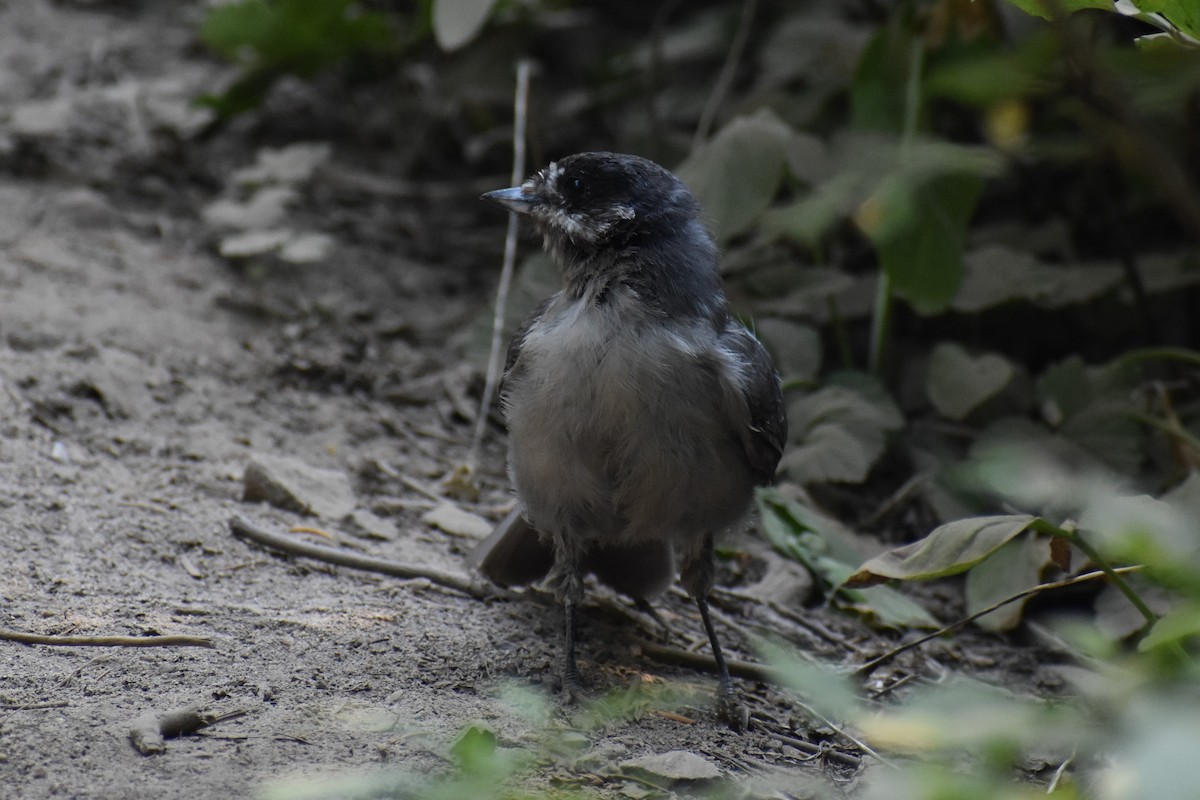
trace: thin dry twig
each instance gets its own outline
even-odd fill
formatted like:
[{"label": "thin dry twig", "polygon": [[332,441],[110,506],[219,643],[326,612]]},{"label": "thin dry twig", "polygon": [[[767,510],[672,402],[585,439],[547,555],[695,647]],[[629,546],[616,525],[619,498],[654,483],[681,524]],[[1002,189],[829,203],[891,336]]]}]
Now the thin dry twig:
[{"label": "thin dry twig", "polygon": [[22,711],[35,710],[44,710],[68,707],[69,703],[63,699],[59,701],[52,701],[30,704],[18,704],[14,703],[0,704],[0,710]]},{"label": "thin dry twig", "polygon": [[[949,625],[913,641],[900,646],[862,665],[855,670],[855,674],[864,675],[900,654],[962,627],[979,618],[1006,605],[1048,590],[1064,588],[1077,584],[1108,577],[1104,571],[1098,570],[1067,579],[1038,585],[1001,600]],[[1144,569],[1141,565],[1113,568],[1115,574],[1126,574]]]},{"label": "thin dry twig", "polygon": [[[508,296],[514,273],[519,222],[517,213],[509,212],[502,269],[497,289],[491,343],[484,390],[466,463],[469,469],[474,470],[488,422],[493,398],[500,378],[502,342]],[[526,130],[529,84],[533,63],[524,59],[518,63],[514,107],[514,129],[512,186],[518,185],[525,177]]]},{"label": "thin dry twig", "polygon": [[[647,642],[639,642],[638,646],[644,654],[659,662],[711,673],[717,673],[716,661],[710,655],[695,653]],[[766,683],[777,683],[768,667],[758,664],[727,658],[726,662],[730,675],[750,680]]]},{"label": "thin dry twig", "polygon": [[797,737],[773,730],[768,729],[767,732],[769,736],[802,752],[811,758],[822,758],[856,769],[862,767],[862,760],[856,756],[827,745],[820,745],[811,743]]},{"label": "thin dry twig", "polygon": [[728,54],[700,117],[691,147],[693,153],[698,150],[709,135],[717,114],[729,91],[748,41],[757,6],[757,0],[743,0],[742,13]]},{"label": "thin dry twig", "polygon": [[0,629],[0,640],[14,641],[25,644],[35,644],[55,646],[104,646],[127,647],[192,647],[215,648],[215,644],[207,638],[184,635],[132,636],[63,636],[34,634],[4,629]]},{"label": "thin dry twig", "polygon": [[239,515],[234,515],[228,523],[234,535],[246,538],[276,550],[354,569],[385,574],[405,579],[425,579],[434,584],[477,598],[492,596],[491,592],[465,575],[442,570],[432,567],[417,565],[366,556],[342,550],[295,540],[289,537],[275,533]]}]

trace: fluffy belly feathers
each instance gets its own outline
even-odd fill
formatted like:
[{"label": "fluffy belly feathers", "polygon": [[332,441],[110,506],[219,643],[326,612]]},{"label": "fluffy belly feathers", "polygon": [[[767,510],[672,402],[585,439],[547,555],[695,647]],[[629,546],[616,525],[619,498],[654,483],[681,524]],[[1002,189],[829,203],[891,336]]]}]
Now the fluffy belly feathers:
[{"label": "fluffy belly feathers", "polygon": [[[704,341],[702,329],[688,335],[652,327],[639,331],[600,309],[575,308],[548,320],[525,340],[520,367],[509,386],[510,474],[530,520],[538,529],[615,542],[655,538],[699,536],[735,525],[744,514],[753,486],[742,463],[745,457],[727,406],[726,377]],[[538,389],[547,385],[559,387],[553,392]]]}]

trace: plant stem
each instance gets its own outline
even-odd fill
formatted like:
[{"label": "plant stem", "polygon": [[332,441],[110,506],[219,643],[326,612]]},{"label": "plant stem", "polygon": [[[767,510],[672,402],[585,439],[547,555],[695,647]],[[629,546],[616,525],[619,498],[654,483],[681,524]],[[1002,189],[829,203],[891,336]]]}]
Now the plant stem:
[{"label": "plant stem", "polygon": [[[512,283],[515,267],[518,227],[518,213],[509,212],[502,269],[497,288],[489,356],[484,389],[477,419],[466,461],[469,471],[475,469],[488,423],[492,401],[501,374],[503,333],[509,291]],[[514,125],[512,186],[518,185],[524,177],[525,170],[527,117],[529,87],[533,64],[526,58],[517,63],[517,75],[514,96]]]},{"label": "plant stem", "polygon": [[[881,268],[874,301],[868,368],[871,374],[880,378],[890,333],[894,296],[891,279],[887,272]],[[919,123],[921,94],[920,90],[924,56],[924,40],[917,34],[910,45],[908,72],[905,90],[905,103],[900,158],[905,159],[909,148],[916,135]]]},{"label": "plant stem", "polygon": [[1033,521],[1029,527],[1039,532],[1064,538],[1077,547],[1103,572],[1110,582],[1119,589],[1144,618],[1149,626],[1158,621],[1158,616],[1151,610],[1137,593],[1109,563],[1107,559],[1077,530],[1061,527],[1040,518]]}]

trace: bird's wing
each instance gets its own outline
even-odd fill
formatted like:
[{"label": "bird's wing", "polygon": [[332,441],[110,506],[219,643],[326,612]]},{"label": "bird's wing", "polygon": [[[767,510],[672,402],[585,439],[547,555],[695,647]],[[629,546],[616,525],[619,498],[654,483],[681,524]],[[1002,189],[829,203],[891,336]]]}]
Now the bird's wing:
[{"label": "bird's wing", "polygon": [[739,388],[749,417],[749,424],[739,431],[748,461],[758,483],[764,485],[771,482],[783,452],[787,436],[787,421],[780,382],[769,354],[755,336],[736,320],[730,319],[721,336],[721,343],[741,365],[741,379]]}]

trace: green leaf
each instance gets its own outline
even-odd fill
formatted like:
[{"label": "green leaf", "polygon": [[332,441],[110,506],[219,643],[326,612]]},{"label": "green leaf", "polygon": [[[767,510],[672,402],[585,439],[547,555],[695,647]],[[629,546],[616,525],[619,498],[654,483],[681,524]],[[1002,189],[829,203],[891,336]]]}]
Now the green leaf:
[{"label": "green leaf", "polygon": [[434,0],[432,20],[433,33],[438,46],[443,50],[449,52],[457,49],[474,39],[482,29],[497,0]]},{"label": "green leaf", "polygon": [[[1005,544],[969,571],[964,585],[968,613],[972,615],[983,609],[1038,585],[1043,572],[1050,563],[1050,539],[1028,534]],[[1003,632],[1015,628],[1021,620],[1024,607],[1030,598],[1024,598],[1005,605],[975,620],[975,624],[989,632]]]},{"label": "green leaf", "polygon": [[1069,13],[1084,9],[1096,9],[1113,10],[1113,0],[1057,0],[1057,2],[1051,3],[1044,0],[1009,0],[1012,4],[1029,14],[1050,20],[1061,8],[1062,12]]},{"label": "green leaf", "polygon": [[1059,431],[1062,437],[1080,447],[1100,461],[1124,473],[1134,472],[1143,461],[1145,436],[1134,415],[1136,408],[1129,395],[1132,383],[1126,370],[1114,365],[1089,367],[1077,356],[1072,356],[1047,368],[1037,381],[1038,404],[1045,420]]},{"label": "green leaf", "polygon": [[859,382],[857,386],[830,385],[796,400],[789,407],[789,418],[796,446],[787,451],[782,464],[790,476],[803,483],[836,481],[845,482],[862,482],[885,449],[887,432],[903,427],[904,417],[881,386]]},{"label": "green leaf", "polygon": [[873,242],[879,254],[881,266],[891,279],[893,289],[919,312],[930,314],[942,311],[950,306],[962,281],[964,269],[962,252],[967,225],[983,187],[982,179],[974,175],[943,175],[921,186],[887,183],[866,203],[856,216],[856,221]]},{"label": "green leaf", "polygon": [[1060,42],[1050,29],[1028,31],[1013,46],[1000,49],[980,43],[943,54],[928,63],[922,87],[929,98],[946,98],[977,107],[986,108],[1002,101],[1040,95],[1048,89],[1045,77],[1062,57]]},{"label": "green leaf", "polygon": [[949,419],[962,420],[974,409],[1003,390],[1010,382],[1016,373],[1014,366],[1007,359],[995,354],[985,354],[972,358],[962,346],[955,343],[943,343],[934,348],[930,358],[926,386],[929,399],[938,412]]},{"label": "green leaf", "polygon": [[719,242],[724,242],[747,229],[756,222],[774,198],[784,176],[786,147],[793,134],[792,129],[770,110],[763,109],[750,116],[737,117],[720,130],[711,141],[680,165],[676,173],[692,190],[711,219],[713,234]]},{"label": "green leaf", "polygon": [[761,219],[764,232],[785,236],[795,242],[811,247],[816,245],[824,234],[842,219],[850,214],[860,201],[865,192],[863,176],[850,172],[843,172],[822,183],[800,199],[766,211]]},{"label": "green leaf", "polygon": [[351,0],[243,0],[211,8],[200,27],[200,37],[207,45],[224,58],[241,64],[246,72],[222,95],[202,99],[225,117],[255,107],[278,77],[290,73],[307,78],[354,55],[381,50],[389,46],[393,40],[389,18],[381,13],[364,11]]},{"label": "green leaf", "polygon": [[464,773],[477,775],[491,773],[495,768],[495,758],[497,751],[497,736],[493,730],[477,724],[466,729],[452,747],[452,754],[456,763]]},{"label": "green leaf", "polygon": [[918,140],[905,143],[886,135],[855,132],[838,137],[832,145],[832,176],[799,199],[763,214],[763,230],[811,246],[838,221],[852,215],[859,226],[873,241],[896,289],[921,311],[943,310],[955,296],[963,275],[962,245],[964,230],[982,184],[978,177],[998,174],[1004,165],[995,151],[932,140]]},{"label": "green leaf", "polygon": [[1119,265],[1106,263],[1075,266],[1046,265],[1030,254],[1003,246],[993,245],[970,252],[965,258],[966,273],[952,303],[953,310],[970,313],[999,306],[1014,300],[1024,300],[1046,308],[1059,308],[1086,302],[1116,288],[1124,280]]},{"label": "green leaf", "polygon": [[1142,11],[1148,13],[1157,13],[1167,18],[1173,25],[1193,37],[1200,38],[1200,5],[1194,0],[1136,0],[1135,5]]},{"label": "green leaf", "polygon": [[754,330],[757,337],[761,339],[772,355],[776,367],[784,381],[814,381],[819,372],[822,354],[821,337],[816,328],[781,318],[766,318],[756,321]]},{"label": "green leaf", "polygon": [[1200,635],[1200,604],[1194,602],[1172,610],[1158,620],[1151,628],[1147,634],[1138,644],[1138,652],[1145,652],[1168,645],[1173,645]]},{"label": "green leaf", "polygon": [[1176,570],[1188,568],[1200,572],[1200,523],[1179,506],[1145,495],[1129,495],[1107,492],[1093,497],[1078,520],[1080,529],[1094,535],[1094,541],[1103,552],[1116,558],[1146,564],[1154,568]]},{"label": "green leaf", "polygon": [[762,488],[757,491],[756,498],[766,537],[778,551],[802,562],[830,587],[842,583],[842,576],[833,577],[825,571],[819,560],[828,557],[837,562],[848,564],[861,562],[864,554],[858,547],[853,532],[841,522],[803,504],[784,500],[774,488]]},{"label": "green leaf", "polygon": [[889,131],[897,134],[903,129],[905,113],[904,100],[911,60],[913,34],[911,26],[882,26],[867,45],[862,53],[850,92],[853,127],[860,130]]},{"label": "green leaf", "polygon": [[831,720],[841,721],[857,717],[863,710],[857,691],[847,678],[817,664],[800,659],[791,648],[764,641],[759,647],[763,660],[768,663],[781,684],[797,692],[822,715]]},{"label": "green leaf", "polygon": [[938,621],[918,603],[889,587],[879,586],[864,589],[846,588],[843,583],[853,570],[852,564],[862,560],[851,531],[839,522],[801,504],[783,500],[775,489],[760,489],[756,497],[765,535],[777,550],[801,562],[820,580],[827,591],[836,590],[835,601],[841,608],[851,611],[881,626],[903,629],[912,627],[929,628],[941,627]]},{"label": "green leaf", "polygon": [[924,539],[892,550],[870,559],[846,580],[849,587],[870,586],[890,579],[909,580],[925,580],[953,575],[965,571],[989,556],[1005,544],[1030,527],[1038,518],[1030,515],[1005,515],[962,519],[940,526]]},{"label": "green leaf", "polygon": [[857,612],[879,626],[904,630],[912,628],[935,629],[942,627],[941,623],[916,601],[887,586],[876,586],[862,589],[843,589],[838,592],[837,603],[840,607]]}]

